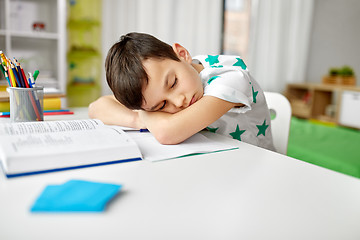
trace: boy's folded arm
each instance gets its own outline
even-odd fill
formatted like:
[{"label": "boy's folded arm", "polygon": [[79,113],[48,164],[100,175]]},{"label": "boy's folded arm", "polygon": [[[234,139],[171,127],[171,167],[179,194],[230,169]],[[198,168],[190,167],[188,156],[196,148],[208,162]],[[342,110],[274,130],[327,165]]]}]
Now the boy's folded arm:
[{"label": "boy's folded arm", "polygon": [[112,95],[106,95],[108,96],[103,96],[98,99],[90,104],[88,113],[90,118],[94,118],[98,119],[102,121],[106,124],[113,125],[118,125],[126,127],[138,128],[138,129],[146,127],[140,120],[138,112],[131,110],[127,108],[123,105]]},{"label": "boy's folded arm", "polygon": [[232,108],[240,104],[230,102],[211,96],[205,96],[189,107],[185,109],[173,114],[162,112],[147,112],[143,111],[139,112],[140,117],[157,140],[163,144],[176,144],[182,142],[196,133],[202,130],[218,119]]}]

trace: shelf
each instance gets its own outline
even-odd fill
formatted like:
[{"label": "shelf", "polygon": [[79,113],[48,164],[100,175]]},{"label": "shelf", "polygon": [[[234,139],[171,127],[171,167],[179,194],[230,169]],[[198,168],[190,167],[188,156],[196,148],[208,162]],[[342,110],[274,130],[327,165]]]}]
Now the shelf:
[{"label": "shelf", "polygon": [[68,62],[68,66],[67,77],[68,81],[67,90],[67,94],[68,106],[75,107],[87,106],[101,96],[101,66],[103,65],[101,55],[101,26],[102,0],[92,0],[90,5],[87,0],[77,1],[69,1],[67,28],[68,38],[67,58]]},{"label": "shelf", "polygon": [[[342,101],[344,93],[351,91],[359,93],[360,97],[360,87],[354,87],[341,85],[319,84],[288,84],[285,95],[288,99],[291,105],[293,115],[302,118],[309,119],[313,119],[324,122],[333,123],[346,126],[360,126],[355,124],[350,124],[354,119],[348,119],[338,118],[344,107],[343,100]],[[360,112],[360,111],[355,109],[360,109],[360,101],[352,101],[354,106],[350,107],[354,110],[349,111],[353,113],[357,111]]]},{"label": "shelf", "polygon": [[307,104],[300,99],[292,99],[292,101],[290,102],[292,110],[292,114],[295,116],[302,118],[311,118],[311,106],[308,104]]},{"label": "shelf", "polygon": [[71,50],[67,55],[68,59],[79,58],[85,58],[100,57],[100,53],[96,51],[86,50],[83,51],[79,50]]},{"label": "shelf", "polygon": [[0,29],[0,36],[7,36],[7,35],[11,37],[31,38],[38,39],[52,39],[57,40],[59,37],[60,36],[56,33],[46,32],[28,31],[9,31],[2,29]]},{"label": "shelf", "polygon": [[33,32],[15,31],[10,31],[9,34],[12,37],[30,38],[39,39],[50,39],[57,40],[59,36],[58,35],[57,33],[41,32],[31,31]]},{"label": "shelf", "polygon": [[[66,0],[0,0],[0,49],[10,58],[17,58],[26,72],[34,72],[36,69],[40,71],[39,80],[39,84],[45,83],[50,86],[55,87],[62,92],[66,92],[66,9]],[[51,81],[42,81],[41,79],[51,79]],[[4,79],[0,76],[0,80]]]},{"label": "shelf", "polygon": [[101,23],[99,21],[95,20],[69,20],[67,26],[70,28],[85,28],[96,27],[100,27],[101,25]]}]

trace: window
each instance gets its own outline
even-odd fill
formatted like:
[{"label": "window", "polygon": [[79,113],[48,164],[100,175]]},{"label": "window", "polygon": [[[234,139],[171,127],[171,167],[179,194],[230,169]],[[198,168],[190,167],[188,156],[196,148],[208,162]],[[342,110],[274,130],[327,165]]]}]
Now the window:
[{"label": "window", "polygon": [[248,59],[248,53],[249,37],[250,33],[249,30],[250,22],[251,4],[251,0],[224,0],[224,20],[223,43],[223,53],[231,55],[240,55],[246,63]]}]

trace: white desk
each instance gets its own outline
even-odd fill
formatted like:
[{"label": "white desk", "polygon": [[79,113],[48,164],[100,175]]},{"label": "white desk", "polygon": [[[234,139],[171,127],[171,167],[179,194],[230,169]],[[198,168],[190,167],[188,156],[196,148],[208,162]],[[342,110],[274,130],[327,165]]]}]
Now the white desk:
[{"label": "white desk", "polygon": [[[231,151],[201,155],[154,163],[141,161],[9,179],[0,178],[0,239],[138,239],[202,239],[287,239],[343,239],[360,239],[360,180],[300,161],[244,143],[238,142],[240,149]],[[82,179],[94,181],[119,183],[124,185],[124,189],[111,203],[105,213],[93,214],[86,213],[58,214],[32,214],[29,210],[33,202],[46,185],[62,183],[71,179]],[[218,138],[225,142],[231,139]]]}]

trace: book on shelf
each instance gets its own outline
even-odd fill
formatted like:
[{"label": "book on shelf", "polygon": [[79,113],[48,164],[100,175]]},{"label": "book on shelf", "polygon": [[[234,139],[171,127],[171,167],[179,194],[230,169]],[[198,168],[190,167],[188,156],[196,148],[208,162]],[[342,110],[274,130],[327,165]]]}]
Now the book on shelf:
[{"label": "book on shelf", "polygon": [[[60,92],[56,92],[56,91],[51,89],[46,91],[45,92],[45,88],[44,91],[44,98],[62,98],[66,96],[65,94]],[[0,90],[0,102],[9,102],[9,94],[6,90],[4,91]]]},{"label": "book on shelf", "polygon": [[237,146],[214,141],[207,138],[199,133],[193,136],[182,143],[175,145],[162,145],[154,138],[150,132],[141,132],[138,130],[131,130],[117,126],[106,125],[99,120],[91,119],[84,119],[80,120],[72,120],[14,123],[0,123],[0,159],[3,171],[7,177],[13,177],[71,169],[140,160],[156,161],[181,157],[194,154],[214,152],[228,150],[237,148]]},{"label": "book on shelf", "polygon": [[[62,109],[62,105],[61,102],[62,102],[61,98],[56,98],[58,97],[52,98],[46,98],[46,96],[43,100],[43,109],[46,110],[58,110]],[[10,102],[8,101],[0,101],[0,112],[9,112],[10,110]]]}]

